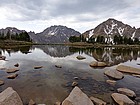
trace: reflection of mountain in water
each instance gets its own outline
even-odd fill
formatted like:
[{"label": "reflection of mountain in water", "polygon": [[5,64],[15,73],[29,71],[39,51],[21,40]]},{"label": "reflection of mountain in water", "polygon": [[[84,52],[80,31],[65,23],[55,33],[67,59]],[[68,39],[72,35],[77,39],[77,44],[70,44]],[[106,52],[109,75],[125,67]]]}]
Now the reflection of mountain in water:
[{"label": "reflection of mountain in water", "polygon": [[138,57],[140,57],[140,49],[138,48],[116,48],[110,47],[106,47],[104,48],[73,48],[73,50],[75,49],[75,51],[79,51],[78,50],[87,54],[88,55],[92,56],[93,57],[98,61],[100,61],[107,62],[110,66],[113,65],[114,65],[125,62],[129,60],[131,61],[132,60],[137,60]]},{"label": "reflection of mountain in water", "polygon": [[73,54],[73,52],[71,52],[70,53],[69,46],[55,45],[43,45],[45,46],[41,45],[39,46],[35,46],[33,47],[39,48],[45,52],[47,54],[54,57],[67,57],[65,56]]}]

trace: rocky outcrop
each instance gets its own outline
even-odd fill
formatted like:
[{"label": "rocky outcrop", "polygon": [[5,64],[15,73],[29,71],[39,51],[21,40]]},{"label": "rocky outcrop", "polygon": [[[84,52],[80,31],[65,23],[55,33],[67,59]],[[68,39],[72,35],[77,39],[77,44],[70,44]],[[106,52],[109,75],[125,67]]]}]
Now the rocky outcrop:
[{"label": "rocky outcrop", "polygon": [[79,61],[80,60],[86,59],[86,57],[79,55],[76,57]]},{"label": "rocky outcrop", "polygon": [[115,102],[120,105],[134,105],[135,103],[125,95],[117,93],[114,93],[111,95]]},{"label": "rocky outcrop", "polygon": [[4,90],[4,91],[0,93],[0,105],[23,105],[23,104],[17,92],[15,91],[10,87],[8,87],[8,88]]},{"label": "rocky outcrop", "polygon": [[126,95],[130,97],[136,97],[136,96],[135,92],[129,89],[125,88],[118,88],[117,91],[122,94]]},{"label": "rocky outcrop", "polygon": [[19,68],[13,68],[11,69],[7,69],[6,72],[9,73],[13,73],[19,71]]},{"label": "rocky outcrop", "polygon": [[108,65],[104,62],[102,62],[92,61],[90,64],[91,67],[104,67]]},{"label": "rocky outcrop", "polygon": [[103,73],[106,75],[112,78],[117,79],[122,79],[124,76],[122,73],[116,70],[107,70]]},{"label": "rocky outcrop", "polygon": [[69,96],[62,102],[62,105],[93,105],[92,101],[89,99],[87,95],[80,90],[80,88],[76,87],[71,91],[71,92]]},{"label": "rocky outcrop", "polygon": [[118,71],[119,71],[127,73],[140,74],[140,69],[131,67],[130,66],[120,65],[116,68]]},{"label": "rocky outcrop", "polygon": [[93,102],[95,105],[106,105],[107,103],[100,99],[94,97],[90,97],[90,98]]}]

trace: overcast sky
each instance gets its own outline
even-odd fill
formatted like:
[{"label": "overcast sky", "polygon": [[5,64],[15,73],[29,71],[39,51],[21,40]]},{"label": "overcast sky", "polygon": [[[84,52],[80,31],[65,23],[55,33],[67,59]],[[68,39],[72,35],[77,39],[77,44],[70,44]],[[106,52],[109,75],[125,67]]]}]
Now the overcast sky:
[{"label": "overcast sky", "polygon": [[87,30],[91,29],[95,27],[102,22],[108,19],[109,18],[114,18],[132,26],[140,27],[140,0],[0,0],[0,28],[13,27],[24,30],[29,31],[41,32],[42,31],[46,28],[52,25],[63,25],[74,29],[81,32],[81,33]]}]

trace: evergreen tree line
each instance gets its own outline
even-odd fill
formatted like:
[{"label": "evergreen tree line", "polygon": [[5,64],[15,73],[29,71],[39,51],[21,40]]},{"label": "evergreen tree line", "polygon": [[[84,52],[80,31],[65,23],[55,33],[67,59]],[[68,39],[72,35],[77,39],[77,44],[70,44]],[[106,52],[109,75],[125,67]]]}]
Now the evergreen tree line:
[{"label": "evergreen tree line", "polygon": [[[107,44],[107,41],[110,39],[105,40],[105,37],[103,36],[97,36],[97,38],[92,37],[87,40],[86,41],[86,37],[85,39],[81,34],[79,37],[75,36],[71,36],[69,39],[69,41],[73,43],[74,42],[84,42],[91,43],[95,44],[93,43]],[[140,44],[140,42],[138,38],[133,39],[125,37],[119,35],[115,35],[113,41],[115,45],[124,44],[130,44],[128,45],[136,44]],[[109,43],[112,44],[112,42]]]},{"label": "evergreen tree line", "polygon": [[13,40],[22,41],[26,41],[31,42],[32,40],[31,41],[30,37],[27,32],[23,32],[19,34],[17,34],[17,33],[13,35],[12,33],[11,35],[9,30],[5,36],[4,33],[0,33],[0,40]]}]

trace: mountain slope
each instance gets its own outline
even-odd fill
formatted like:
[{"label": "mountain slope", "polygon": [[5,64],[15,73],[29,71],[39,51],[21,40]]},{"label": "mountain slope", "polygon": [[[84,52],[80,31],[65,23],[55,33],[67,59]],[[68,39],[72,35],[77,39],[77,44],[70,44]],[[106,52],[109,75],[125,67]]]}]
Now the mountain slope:
[{"label": "mountain slope", "polygon": [[8,27],[4,29],[0,29],[0,34],[4,34],[4,36],[6,36],[8,32],[12,35],[21,34],[19,33],[26,32],[25,30],[20,30],[14,27]]},{"label": "mountain slope", "polygon": [[31,33],[33,34],[29,33],[29,34],[33,41],[37,43],[64,43],[69,42],[69,37],[72,36],[79,36],[80,34],[79,32],[74,30],[74,29],[69,28],[65,26],[60,26],[60,25],[58,26],[54,25],[56,26],[52,26],[44,30],[43,32],[35,34]]},{"label": "mountain slope", "polygon": [[136,38],[140,38],[140,29],[136,29],[135,27],[131,27],[130,25],[125,24],[120,21],[118,21],[114,19],[109,19],[104,22],[100,24],[96,27],[93,29],[89,30],[84,33],[83,32],[84,37],[88,38],[92,37],[97,38],[97,36],[104,36],[106,39],[107,43],[108,43],[112,42],[113,44],[113,39],[115,35],[129,38],[133,39]]}]

